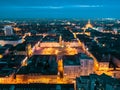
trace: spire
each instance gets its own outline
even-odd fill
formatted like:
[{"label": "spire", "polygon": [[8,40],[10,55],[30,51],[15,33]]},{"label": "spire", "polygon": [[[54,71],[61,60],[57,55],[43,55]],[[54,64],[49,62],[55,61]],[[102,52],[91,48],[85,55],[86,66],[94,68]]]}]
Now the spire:
[{"label": "spire", "polygon": [[90,19],[88,20],[88,24],[91,24]]},{"label": "spire", "polygon": [[59,39],[59,44],[62,45],[62,36],[60,34]]},{"label": "spire", "polygon": [[91,23],[89,18],[88,22],[85,27],[86,29],[90,28],[94,28],[93,27]]}]

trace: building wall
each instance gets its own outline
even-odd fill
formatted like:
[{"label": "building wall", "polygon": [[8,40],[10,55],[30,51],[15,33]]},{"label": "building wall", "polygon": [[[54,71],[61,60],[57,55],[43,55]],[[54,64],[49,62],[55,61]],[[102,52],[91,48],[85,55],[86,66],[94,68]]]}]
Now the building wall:
[{"label": "building wall", "polygon": [[6,36],[9,35],[13,35],[13,31],[12,26],[5,26],[4,28],[4,32]]},{"label": "building wall", "polygon": [[88,75],[92,73],[93,73],[93,68],[94,68],[93,64],[94,66],[93,61],[92,59],[81,59],[80,61],[81,67],[81,71],[82,69],[81,74],[82,75]]},{"label": "building wall", "polygon": [[3,83],[11,83],[13,79],[13,75],[14,76],[12,73],[11,75],[3,77],[0,77],[0,81],[1,85]]},{"label": "building wall", "polygon": [[113,77],[118,78],[120,78],[120,70],[118,70],[114,71],[116,70],[112,71],[113,75]]},{"label": "building wall", "polygon": [[79,43],[77,42],[64,42],[65,46],[68,47],[80,47]]},{"label": "building wall", "polygon": [[120,60],[114,57],[113,59],[113,63],[116,65],[118,65],[116,66],[120,68]]},{"label": "building wall", "polygon": [[60,47],[60,44],[56,42],[42,42],[41,44],[40,42],[40,47]]},{"label": "building wall", "polygon": [[22,38],[21,40],[15,41],[8,41],[0,40],[0,45],[4,46],[6,44],[10,44],[15,46],[20,43],[22,43]]},{"label": "building wall", "polygon": [[[40,47],[60,47],[60,43],[58,42],[42,42],[41,44],[40,42]],[[79,47],[79,43],[77,42],[65,42],[61,45],[68,47]]]},{"label": "building wall", "polygon": [[106,70],[109,70],[109,62],[99,62],[99,70],[104,70],[102,71]]},{"label": "building wall", "polygon": [[26,52],[27,51],[18,51],[14,53],[17,55],[27,55]]},{"label": "building wall", "polygon": [[35,82],[33,83],[40,82],[44,82],[45,83],[50,82],[51,79],[53,81],[50,83],[53,83],[55,78],[56,80],[58,76],[59,75],[43,75],[39,74],[35,73],[37,74],[33,73],[35,74],[27,74],[23,75],[25,74],[20,74],[16,75],[16,82],[19,83],[31,83]]},{"label": "building wall", "polygon": [[81,72],[80,66],[64,66],[64,76],[74,78],[80,76]]}]

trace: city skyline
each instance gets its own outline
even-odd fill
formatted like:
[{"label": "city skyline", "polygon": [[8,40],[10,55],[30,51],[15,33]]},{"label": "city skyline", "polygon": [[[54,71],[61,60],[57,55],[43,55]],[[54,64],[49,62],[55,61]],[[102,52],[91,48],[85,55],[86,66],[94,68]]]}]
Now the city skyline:
[{"label": "city skyline", "polygon": [[[103,19],[85,19],[87,18],[81,19],[52,19],[26,18],[15,18],[11,19],[1,19],[0,22],[0,90],[34,90],[91,90],[120,90],[120,32],[120,19],[113,19],[109,18]],[[62,9],[57,7],[50,7],[52,6],[46,7],[44,6],[45,9],[51,8],[52,9]],[[89,6],[80,6],[86,8],[91,7]],[[91,6],[93,8],[96,6]],[[95,7],[100,7],[99,5]],[[36,8],[35,6],[31,8]],[[38,8],[43,8],[42,6]],[[68,8],[67,6],[63,8]],[[22,7],[17,7],[20,8]]]},{"label": "city skyline", "polygon": [[34,2],[31,0],[27,1],[29,0],[24,1],[24,0],[17,1],[15,0],[1,0],[0,3],[0,11],[1,13],[0,18],[120,18],[120,12],[119,14],[120,5],[119,7],[120,1],[116,0],[99,0],[101,1],[95,0],[62,0],[49,0],[51,1],[46,0],[42,1],[43,0],[37,0]]}]

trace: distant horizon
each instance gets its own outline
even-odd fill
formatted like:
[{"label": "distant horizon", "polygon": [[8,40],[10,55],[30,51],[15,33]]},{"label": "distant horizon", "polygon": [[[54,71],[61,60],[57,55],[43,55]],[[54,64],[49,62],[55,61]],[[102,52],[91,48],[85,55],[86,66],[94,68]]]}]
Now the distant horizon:
[{"label": "distant horizon", "polygon": [[10,19],[14,20],[19,19],[17,20],[26,19],[37,19],[40,20],[38,19],[44,20],[44,19],[48,20],[46,19],[50,20],[48,19],[53,20],[54,19],[58,20],[62,19],[61,20],[63,19],[68,20],[76,20],[74,19],[79,20],[90,20],[88,19],[93,20],[99,20],[103,19],[110,20],[120,20],[120,18],[110,17],[96,18],[68,18],[64,17],[66,18],[60,17],[62,18],[57,18],[51,17],[53,18],[47,17],[49,18],[41,17],[28,17],[30,18],[23,17],[25,18],[19,17],[13,17],[7,18],[9,17],[5,18],[1,18],[0,16],[0,20],[12,20]]}]

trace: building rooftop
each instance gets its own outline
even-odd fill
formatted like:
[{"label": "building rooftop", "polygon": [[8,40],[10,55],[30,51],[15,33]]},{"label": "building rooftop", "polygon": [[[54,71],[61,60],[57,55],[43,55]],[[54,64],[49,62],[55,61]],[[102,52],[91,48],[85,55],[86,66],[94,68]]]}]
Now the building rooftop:
[{"label": "building rooftop", "polygon": [[42,42],[59,42],[59,35],[48,35],[42,39]]},{"label": "building rooftop", "polygon": [[35,83],[37,84],[14,84],[16,85],[8,84],[3,84],[5,85],[1,84],[0,83],[0,88],[1,90],[5,89],[6,90],[10,89],[15,90],[24,90],[22,89],[26,90],[30,89],[28,90],[34,90],[32,89],[37,90],[74,90],[74,84],[39,84]]},{"label": "building rooftop", "polygon": [[0,61],[0,70],[5,67],[8,66],[8,63],[3,61]]},{"label": "building rooftop", "polygon": [[13,36],[0,36],[0,40],[9,41],[17,41],[21,39],[21,37],[15,35]]},{"label": "building rooftop", "polygon": [[9,49],[11,52],[14,48],[14,46],[10,44],[5,44],[4,47]]},{"label": "building rooftop", "polygon": [[90,81],[90,76],[81,76],[76,78],[77,82],[78,83],[82,83],[80,82],[87,83],[88,83],[89,79]]},{"label": "building rooftop", "polygon": [[9,77],[14,71],[14,69],[8,68],[6,69],[4,69],[0,70],[0,77]]},{"label": "building rooftop", "polygon": [[19,70],[17,74],[22,74],[37,73],[43,75],[57,75],[57,67],[56,56],[54,55],[36,55],[32,56],[29,60],[28,58],[28,65],[24,67],[23,67]]},{"label": "building rooftop", "polygon": [[0,47],[0,54],[4,54],[5,52],[8,48],[4,47]]},{"label": "building rooftop", "polygon": [[77,55],[67,55],[63,56],[63,62],[64,66],[71,66],[80,65],[80,61]]},{"label": "building rooftop", "polygon": [[27,44],[24,42],[23,43],[17,44],[14,48],[14,50],[19,51],[25,51],[26,49]]},{"label": "building rooftop", "polygon": [[41,35],[37,36],[27,36],[25,37],[25,41],[28,43],[34,43],[35,41],[35,43],[41,40],[43,36]]},{"label": "building rooftop", "polygon": [[93,59],[85,54],[81,53],[80,55],[80,59],[86,59],[93,60]]},{"label": "building rooftop", "polygon": [[0,59],[0,61],[10,61],[8,60],[13,61],[17,61],[18,62],[22,60],[27,56],[23,55],[4,55],[6,56],[2,56],[4,57]]},{"label": "building rooftop", "polygon": [[[115,78],[111,78],[113,77],[107,75],[103,73],[104,74],[99,75],[95,74],[91,74],[88,76],[81,76],[76,79],[76,83],[78,87],[81,83],[81,85],[84,84],[88,85],[89,84],[92,82],[96,83],[96,87],[98,83],[98,87],[99,85],[103,85],[103,88],[105,88],[104,85],[105,87],[107,83],[108,84],[114,86],[120,86],[120,80]],[[119,90],[119,89],[118,88],[118,90]]]},{"label": "building rooftop", "polygon": [[7,67],[12,68],[16,67],[16,68],[20,66],[22,61],[24,60],[26,56],[24,55],[4,55],[6,56],[2,56],[4,57],[0,59],[0,63],[1,61],[0,66],[2,65],[3,67],[3,65],[6,66],[7,64]]}]

